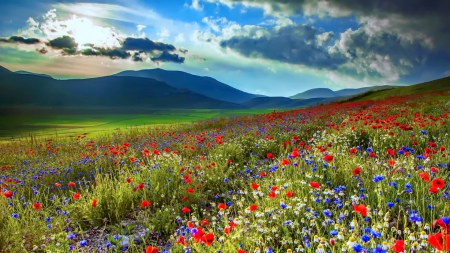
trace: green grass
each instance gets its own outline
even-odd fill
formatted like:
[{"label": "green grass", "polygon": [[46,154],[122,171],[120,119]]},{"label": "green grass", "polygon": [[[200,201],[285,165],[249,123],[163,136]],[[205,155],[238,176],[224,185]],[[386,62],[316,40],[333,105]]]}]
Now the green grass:
[{"label": "green grass", "polygon": [[382,99],[389,97],[396,96],[408,95],[419,94],[430,92],[444,91],[450,89],[450,77],[446,77],[439,79],[435,80],[410,86],[379,91],[371,92],[364,96],[357,96],[355,100],[350,99],[346,101],[349,101],[377,100]]},{"label": "green grass", "polygon": [[27,138],[31,134],[36,137],[50,137],[55,135],[62,136],[90,135],[90,137],[110,131],[115,130],[123,130],[128,128],[143,127],[151,125],[174,124],[180,124],[190,122],[237,116],[259,114],[272,112],[274,110],[264,109],[221,110],[215,109],[187,109],[185,110],[172,110],[156,111],[152,113],[140,114],[121,114],[91,115],[87,114],[79,115],[63,115],[59,114],[55,115],[10,115],[2,116],[2,120],[0,123],[0,140],[8,140],[20,138]]}]

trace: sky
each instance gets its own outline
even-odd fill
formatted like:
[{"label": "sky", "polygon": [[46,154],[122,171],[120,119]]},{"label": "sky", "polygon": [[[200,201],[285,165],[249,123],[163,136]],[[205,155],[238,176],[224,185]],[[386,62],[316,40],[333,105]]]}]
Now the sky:
[{"label": "sky", "polygon": [[122,71],[158,68],[184,71],[192,74],[211,77],[246,92],[271,96],[289,96],[314,88],[328,88],[335,90],[380,85],[408,85],[450,76],[450,15],[446,14],[450,7],[450,0],[378,0],[151,0],[78,1],[74,0],[7,0],[0,2],[0,65],[14,71],[22,70],[50,75],[57,78],[85,78],[109,75]]}]

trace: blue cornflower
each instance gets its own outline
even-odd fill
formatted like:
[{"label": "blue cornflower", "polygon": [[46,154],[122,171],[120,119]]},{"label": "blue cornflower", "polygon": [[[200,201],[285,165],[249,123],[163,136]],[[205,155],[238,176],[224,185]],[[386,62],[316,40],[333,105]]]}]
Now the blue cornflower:
[{"label": "blue cornflower", "polygon": [[396,205],[392,202],[388,202],[387,204],[389,208],[395,207],[393,206]]},{"label": "blue cornflower", "polygon": [[13,213],[12,216],[13,218],[17,219],[19,216],[19,214],[17,213]]},{"label": "blue cornflower", "polygon": [[80,247],[82,247],[86,246],[87,242],[85,239],[79,242]]},{"label": "blue cornflower", "polygon": [[363,246],[359,244],[355,244],[353,247],[354,251],[356,252],[360,252],[364,250],[364,247]]},{"label": "blue cornflower", "polygon": [[367,242],[371,240],[371,237],[369,235],[365,234],[361,237],[361,239],[363,242]]},{"label": "blue cornflower", "polygon": [[443,222],[447,225],[449,225],[450,223],[450,217],[443,217],[441,218]]}]

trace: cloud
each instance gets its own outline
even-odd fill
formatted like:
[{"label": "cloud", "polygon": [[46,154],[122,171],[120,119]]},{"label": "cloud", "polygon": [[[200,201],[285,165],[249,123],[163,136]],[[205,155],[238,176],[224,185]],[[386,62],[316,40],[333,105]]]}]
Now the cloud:
[{"label": "cloud", "polygon": [[12,36],[8,38],[0,38],[0,42],[9,43],[14,43],[31,44],[37,44],[42,42],[39,39],[35,38],[26,38],[19,36]]},{"label": "cloud", "polygon": [[165,50],[162,54],[156,57],[152,57],[151,60],[155,62],[170,62],[179,63],[183,63],[185,59],[184,57],[181,57],[177,54],[171,54],[166,51]]},{"label": "cloud", "polygon": [[93,47],[95,48],[90,48],[81,50],[79,53],[86,56],[107,56],[111,58],[112,59],[126,59],[130,58],[131,54],[128,52],[120,48],[108,49],[103,48],[99,48]]},{"label": "cloud", "polygon": [[187,7],[191,8],[197,11],[201,11],[203,10],[203,6],[199,4],[199,0],[192,0],[192,4],[190,5],[186,3],[185,2],[184,6]]},{"label": "cloud", "polygon": [[144,25],[139,24],[136,26],[138,31],[139,32],[145,28],[147,27]]},{"label": "cloud", "polygon": [[48,52],[48,50],[44,47],[40,49],[36,49],[37,52],[41,54],[47,54]]},{"label": "cloud", "polygon": [[62,49],[62,51],[66,54],[75,54],[77,51],[78,43],[75,42],[74,38],[64,35],[64,36],[51,40],[46,43],[46,45],[54,49]]},{"label": "cloud", "polygon": [[122,44],[122,48],[125,50],[132,50],[151,51],[155,50],[162,51],[174,51],[175,47],[172,45],[159,42],[155,42],[146,38],[133,38],[129,37],[124,40]]},{"label": "cloud", "polygon": [[[293,64],[298,64],[320,69],[335,69],[340,65],[347,61],[346,57],[339,51],[329,52],[327,48],[323,46],[316,41],[316,37],[325,34],[314,27],[306,25],[292,25],[270,30],[264,28],[259,28],[255,27],[249,34],[236,36],[220,41],[221,48],[228,48],[237,52],[247,57],[254,58],[261,58]],[[255,35],[260,34],[260,36],[252,36],[253,33]]]}]

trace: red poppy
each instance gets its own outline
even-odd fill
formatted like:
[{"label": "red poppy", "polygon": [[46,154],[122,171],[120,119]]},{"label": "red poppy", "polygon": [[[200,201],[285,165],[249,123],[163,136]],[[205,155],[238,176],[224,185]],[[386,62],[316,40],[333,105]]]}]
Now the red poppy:
[{"label": "red poppy", "polygon": [[42,208],[42,204],[40,202],[37,202],[33,203],[33,208],[37,211],[38,211]]},{"label": "red poppy", "polygon": [[291,162],[287,159],[283,159],[281,162],[281,165],[289,165],[290,163]]},{"label": "red poppy", "polygon": [[80,194],[81,193],[77,192],[73,195],[73,199],[76,200],[78,200],[80,196]]},{"label": "red poppy", "polygon": [[429,182],[430,181],[430,177],[428,173],[426,172],[421,172],[417,175],[425,182]]},{"label": "red poppy", "polygon": [[310,182],[310,187],[318,189],[319,187],[320,189],[320,184],[318,182],[312,181],[314,182]]},{"label": "red poppy", "polygon": [[439,178],[436,178],[431,181],[432,187],[439,188],[437,189],[442,189],[445,185],[445,181],[443,179]]},{"label": "red poppy", "polygon": [[146,253],[158,253],[158,249],[157,247],[149,246],[146,248]]},{"label": "red poppy", "polygon": [[363,204],[359,204],[361,205],[353,205],[353,208],[355,212],[360,213],[365,217],[367,214],[367,209],[365,205]]},{"label": "red poppy", "polygon": [[257,189],[261,186],[260,185],[255,183],[252,183],[251,185],[252,189],[256,190]]},{"label": "red poppy", "polygon": [[324,156],[324,160],[328,162],[332,162],[334,156],[330,154]]},{"label": "red poppy", "polygon": [[187,244],[185,240],[185,237],[181,235],[180,235],[177,241],[176,240],[176,244],[182,244],[183,246],[187,246]]},{"label": "red poppy", "polygon": [[435,167],[431,167],[430,170],[432,173],[439,173],[439,169]]},{"label": "red poppy", "polygon": [[248,253],[246,251],[239,249],[238,249],[237,253]]},{"label": "red poppy", "polygon": [[429,190],[430,193],[437,194],[439,192],[439,188],[434,187],[430,187]]},{"label": "red poppy", "polygon": [[150,202],[147,200],[143,200],[141,203],[141,207],[150,207]]},{"label": "red poppy", "polygon": [[202,237],[202,241],[203,241],[205,245],[209,246],[213,243],[214,239],[214,234],[212,233],[208,233],[210,234],[207,234]]},{"label": "red poppy", "polygon": [[190,213],[191,211],[189,208],[185,207],[183,207],[182,210],[183,213]]},{"label": "red poppy", "polygon": [[294,150],[291,154],[292,157],[295,158],[300,156],[299,152],[296,150]]},{"label": "red poppy", "polygon": [[13,196],[13,193],[9,191],[7,191],[3,194],[4,196],[4,197],[8,198]]},{"label": "red poppy", "polygon": [[97,203],[97,201],[98,200],[94,199],[91,204],[92,207],[96,207]]},{"label": "red poppy", "polygon": [[130,162],[134,163],[136,160],[134,157],[131,157],[129,158]]},{"label": "red poppy", "polygon": [[437,224],[438,225],[443,229],[443,233],[447,233],[450,234],[450,224],[446,224],[442,218],[439,219],[435,220],[434,220],[433,224],[433,228],[435,228]]},{"label": "red poppy", "polygon": [[450,234],[436,233],[437,234],[432,234],[428,235],[428,240],[429,244],[435,248],[440,251],[450,251]]},{"label": "red poppy", "polygon": [[357,149],[354,147],[350,149],[350,155],[352,155],[357,152]]},{"label": "red poppy", "polygon": [[388,162],[391,167],[395,165],[396,163],[396,161],[394,160],[389,160]]},{"label": "red poppy", "polygon": [[272,153],[267,153],[266,157],[269,159],[273,159],[274,157]]},{"label": "red poppy", "polygon": [[224,203],[220,203],[218,206],[219,210],[222,210],[226,209],[226,204]]},{"label": "red poppy", "polygon": [[266,175],[266,173],[264,171],[260,173],[260,177],[265,177]]},{"label": "red poppy", "polygon": [[189,197],[185,196],[182,198],[182,201],[186,201],[188,198]]},{"label": "red poppy", "polygon": [[138,188],[141,189],[145,188],[145,185],[143,183],[139,183],[141,184],[138,184]]},{"label": "red poppy", "polygon": [[187,192],[192,194],[193,192],[194,194],[194,189],[193,188],[189,188],[188,187]]},{"label": "red poppy", "polygon": [[59,188],[61,185],[62,184],[56,183],[55,182],[55,186]]},{"label": "red poppy", "polygon": [[403,252],[405,249],[405,244],[403,240],[396,240],[395,244],[392,246],[392,250],[398,253]]},{"label": "red poppy", "polygon": [[295,193],[289,190],[289,191],[286,192],[286,196],[289,198],[293,197],[295,194]]},{"label": "red poppy", "polygon": [[207,219],[203,219],[200,224],[202,226],[209,225],[210,224],[208,220]]},{"label": "red poppy", "polygon": [[353,175],[355,176],[358,176],[360,174],[361,170],[358,166],[357,169],[356,167],[353,171]]},{"label": "red poppy", "polygon": [[127,184],[128,182],[129,184],[132,180],[132,178],[128,177],[126,179]]},{"label": "red poppy", "polygon": [[276,198],[276,193],[273,191],[271,191],[268,195],[269,198]]},{"label": "red poppy", "polygon": [[258,205],[254,204],[250,206],[249,209],[251,212],[255,211],[258,207]]},{"label": "red poppy", "polygon": [[68,185],[70,187],[74,187],[76,184],[73,182],[69,182]]}]

